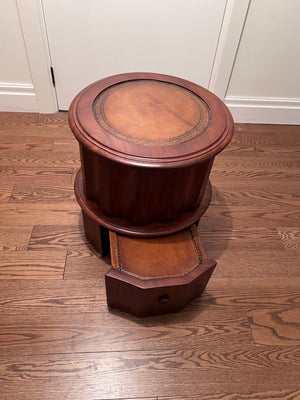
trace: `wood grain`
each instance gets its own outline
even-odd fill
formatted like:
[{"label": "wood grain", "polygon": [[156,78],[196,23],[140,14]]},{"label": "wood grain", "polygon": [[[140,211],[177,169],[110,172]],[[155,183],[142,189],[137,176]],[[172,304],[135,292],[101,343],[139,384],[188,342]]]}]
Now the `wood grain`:
[{"label": "wood grain", "polygon": [[64,185],[70,184],[72,180],[74,172],[72,168],[46,168],[30,167],[24,166],[26,167],[3,166],[2,168],[0,165],[0,176],[2,181],[1,186],[2,188],[2,184],[15,182],[16,183],[28,183],[30,184],[35,183],[47,185],[63,184]]},{"label": "wood grain", "polygon": [[162,351],[166,349],[182,348],[187,349],[223,349],[231,346],[232,340],[238,346],[242,346],[251,341],[252,336],[247,316],[244,312],[227,310],[189,309],[183,313],[170,314],[154,319],[146,318],[141,321],[118,311],[104,312],[99,313],[87,312],[36,314],[25,313],[21,314],[1,314],[0,321],[1,355],[35,355],[39,354],[100,352],[113,351],[157,350]]},{"label": "wood grain", "polygon": [[298,227],[278,227],[277,230],[285,250],[291,251],[298,250],[300,249],[300,228]]},{"label": "wood grain", "polygon": [[[300,393],[295,383],[291,385],[290,381],[298,376],[293,364],[279,367],[260,365],[250,371],[240,365],[239,361],[233,362],[230,368],[217,367],[209,366],[208,370],[214,376],[208,379],[205,373],[205,367],[210,361],[204,361],[204,366],[200,366],[201,360],[197,351],[183,355],[173,354],[170,359],[168,352],[158,353],[154,351],[153,354],[145,353],[110,353],[94,354],[92,359],[80,354],[66,357],[62,355],[17,358],[12,361],[9,357],[1,366],[1,373],[8,378],[4,384],[5,395],[10,393],[15,389],[20,399],[25,396],[39,398],[47,391],[47,398],[53,399],[57,397],[57,393],[61,393],[64,387],[68,386],[67,399],[114,399],[149,398],[153,392],[160,393],[162,397],[167,396],[171,389],[177,399],[189,399],[190,395],[196,398],[206,398],[205,394],[215,393],[215,397],[207,397],[213,399],[224,398],[224,393],[239,393],[240,382],[238,378],[241,374],[246,378],[243,384],[243,392],[246,396],[233,398],[247,398],[247,394],[260,393],[261,399],[263,394],[271,396],[276,394],[289,395]],[[290,378],[282,380],[280,371],[284,372]],[[273,390],[266,393],[266,386],[272,384]],[[285,399],[294,397],[280,397]],[[268,377],[271,372],[272,378]],[[204,354],[203,358],[208,360]]]},{"label": "wood grain", "polygon": [[19,251],[20,250],[27,250],[28,246],[33,227],[30,224],[21,228],[17,226],[13,226],[11,223],[7,225],[2,225],[0,231],[0,251],[13,250]]},{"label": "wood grain", "polygon": [[42,249],[47,250],[57,249],[70,250],[79,250],[79,247],[84,247],[85,244],[86,248],[88,243],[89,242],[85,241],[83,229],[79,224],[76,225],[38,225],[34,226],[31,237],[29,245],[29,249],[32,250]]},{"label": "wood grain", "polygon": [[30,279],[34,278],[39,279],[62,279],[65,264],[66,252],[60,251],[54,251],[50,252],[44,251],[35,252],[25,251],[20,251],[16,252],[12,251],[1,252],[0,269],[0,279]]},{"label": "wood grain", "polygon": [[277,345],[300,345],[300,308],[299,308],[285,309],[276,309],[268,310],[262,309],[250,311],[249,310],[248,315],[255,342],[260,344]]},{"label": "wood grain", "polygon": [[77,224],[80,220],[80,210],[76,203],[68,204],[60,203],[59,207],[55,204],[48,204],[42,203],[38,204],[30,203],[10,203],[6,204],[0,203],[0,224],[8,225],[13,221],[18,221],[18,226],[37,225],[41,224],[50,225],[55,225],[57,224],[64,225],[68,224],[73,225]]},{"label": "wood grain", "polygon": [[11,151],[5,150],[1,152],[0,166],[7,166],[22,167],[27,165],[31,165],[34,167],[47,167],[54,168],[52,167],[64,168],[68,167],[70,168],[79,166],[79,156],[78,151],[47,152],[38,150],[30,151]]},{"label": "wood grain", "polygon": [[[104,277],[110,266],[109,256],[101,260],[84,238],[80,210],[72,196],[74,175],[79,163],[77,144],[68,127],[66,113],[44,115],[20,113],[0,113],[0,142],[4,156],[0,168],[0,354],[0,400],[75,400],[139,400],[296,400],[300,399],[299,318],[299,206],[299,171],[300,127],[286,126],[237,124],[232,144],[216,158],[212,173],[213,195],[211,205],[200,221],[199,230],[207,256],[217,259],[218,265],[203,295],[180,313],[141,320],[107,308]],[[34,146],[26,149],[26,139]]]},{"label": "wood grain", "polygon": [[[296,389],[297,390],[278,390],[274,390],[258,392],[254,391],[253,393],[241,393],[243,392],[227,393],[225,394],[220,392],[218,393],[213,393],[202,396],[201,395],[201,399],[206,400],[267,400],[297,400],[300,396],[300,390]],[[182,397],[173,396],[171,397],[160,397],[156,400],[182,400]],[[185,396],[185,400],[197,400],[200,398],[197,396]]]},{"label": "wood grain", "polygon": [[[20,279],[0,280],[0,290],[1,294],[0,303],[0,309],[2,314],[25,314],[35,315],[33,314],[45,315],[61,313],[84,313],[87,309],[91,312],[106,312],[107,310],[105,295],[104,280],[99,279],[95,282],[94,280],[71,280],[66,281],[62,280],[60,275],[60,280],[56,279],[36,279],[36,275],[30,278],[29,276],[25,279]],[[41,254],[38,251],[37,255]]]},{"label": "wood grain", "polygon": [[6,150],[15,151],[30,151],[34,150],[43,151],[51,151],[53,147],[54,142],[53,138],[44,137],[28,136],[26,138],[18,136],[16,136],[12,144],[11,135],[1,135],[1,141],[0,148],[1,152]]},{"label": "wood grain", "polygon": [[4,181],[6,182],[2,182],[0,188],[0,202],[4,202],[4,203],[9,201],[14,187],[14,182],[10,182]]},{"label": "wood grain", "polygon": [[10,203],[47,203],[74,202],[74,192],[72,187],[66,187],[66,185],[53,184],[51,186],[43,184],[43,181],[39,184],[35,183],[34,184],[27,182],[29,183],[18,183],[15,185],[10,198]]}]

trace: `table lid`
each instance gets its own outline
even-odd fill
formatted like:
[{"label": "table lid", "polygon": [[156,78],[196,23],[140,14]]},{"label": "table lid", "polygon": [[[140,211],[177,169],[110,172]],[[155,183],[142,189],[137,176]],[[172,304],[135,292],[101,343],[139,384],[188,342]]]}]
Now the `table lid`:
[{"label": "table lid", "polygon": [[231,139],[233,130],[233,121],[230,113],[222,101],[209,91],[189,81],[166,75],[147,73],[129,73],[108,77],[96,82],[81,91],[72,102],[69,113],[69,122],[72,130],[77,140],[94,152],[112,160],[126,164],[170,167],[182,165],[189,165],[212,157],[221,151]]}]

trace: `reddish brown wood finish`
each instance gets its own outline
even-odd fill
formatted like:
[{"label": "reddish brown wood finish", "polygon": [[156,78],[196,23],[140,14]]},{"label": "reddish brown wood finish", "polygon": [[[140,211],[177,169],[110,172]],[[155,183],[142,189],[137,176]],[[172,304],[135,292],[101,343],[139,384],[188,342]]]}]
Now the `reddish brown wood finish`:
[{"label": "reddish brown wood finish", "polygon": [[110,307],[117,308],[138,317],[142,317],[177,312],[182,309],[194,299],[200,296],[204,290],[213,271],[216,265],[214,260],[207,259],[197,268],[183,277],[173,278],[163,278],[159,280],[154,279],[146,281],[127,275],[124,273],[111,268],[105,276],[107,298],[107,302]]},{"label": "reddish brown wood finish", "polygon": [[[102,227],[127,235],[142,237],[152,237],[166,235],[181,230],[182,227],[190,226],[200,218],[206,210],[209,204],[211,197],[211,186],[209,181],[208,181],[201,199],[200,204],[196,210],[192,212],[184,212],[179,218],[165,222],[161,222],[163,219],[163,209],[168,213],[168,207],[167,202],[164,209],[163,207],[161,212],[158,206],[155,212],[160,213],[161,217],[157,222],[148,223],[141,226],[129,221],[129,218],[116,218],[110,217],[104,214],[96,201],[88,200],[84,189],[81,168],[77,173],[75,181],[75,196],[85,215],[98,226],[93,228],[93,232],[97,231],[97,236]],[[141,212],[145,217],[147,212],[153,205],[152,193],[150,191],[149,196],[145,201],[145,208],[144,213],[142,207],[137,207],[136,212]],[[90,229],[89,225],[84,224],[87,238],[96,248],[100,252],[98,244],[94,245],[101,240],[93,238],[89,233]],[[126,209],[123,203],[119,204],[112,196],[111,200],[115,203],[114,208]],[[171,196],[172,204],[176,207],[177,205],[175,195]],[[117,198],[124,201],[124,197],[121,192]],[[116,190],[119,188],[116,185]],[[97,187],[97,183],[94,185]]]},{"label": "reddish brown wood finish", "polygon": [[117,308],[139,317],[175,312],[179,311],[195,298],[202,294],[216,265],[216,261],[207,259],[195,226],[194,225],[182,231],[162,238],[154,238],[140,239],[122,236],[110,231],[112,269],[105,275],[106,283],[107,301],[109,306]]},{"label": "reddish brown wood finish", "polygon": [[129,235],[146,236],[169,234],[183,229],[198,220],[209,204],[210,194],[208,179],[214,156],[222,150],[231,139],[233,128],[233,121],[227,108],[217,97],[205,89],[185,80],[164,75],[144,73],[131,73],[106,78],[91,85],[76,96],[70,108],[69,117],[70,126],[80,145],[83,182],[81,187],[77,180],[77,198],[85,213],[106,227]]},{"label": "reddish brown wood finish", "polygon": [[82,214],[84,226],[85,233],[86,237],[89,241],[95,248],[102,258],[109,254],[110,249],[109,240],[109,233],[108,229],[100,225],[92,218],[82,210]]}]

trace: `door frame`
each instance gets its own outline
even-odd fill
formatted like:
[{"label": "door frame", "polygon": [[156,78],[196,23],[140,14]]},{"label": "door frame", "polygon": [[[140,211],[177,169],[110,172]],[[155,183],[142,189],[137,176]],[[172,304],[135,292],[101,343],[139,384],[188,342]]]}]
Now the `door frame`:
[{"label": "door frame", "polygon": [[[58,111],[58,106],[55,88],[52,81],[51,70],[51,55],[48,42],[42,0],[16,0],[21,25],[30,69],[38,107],[39,113],[54,113]],[[215,56],[208,88],[223,100],[226,94],[243,29],[248,9],[251,0],[227,0]]]}]

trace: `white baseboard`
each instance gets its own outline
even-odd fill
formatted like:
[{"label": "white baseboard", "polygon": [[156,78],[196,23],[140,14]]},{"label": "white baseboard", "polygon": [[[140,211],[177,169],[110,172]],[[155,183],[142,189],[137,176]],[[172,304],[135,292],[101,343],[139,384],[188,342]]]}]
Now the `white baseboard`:
[{"label": "white baseboard", "polygon": [[14,84],[0,83],[0,111],[13,112],[38,112],[38,108],[36,98],[36,96],[33,85],[29,84]]},{"label": "white baseboard", "polygon": [[247,98],[226,96],[225,101],[226,104],[229,108],[233,116],[235,122],[246,123],[256,123],[277,124],[300,125],[300,99],[265,98]]}]

